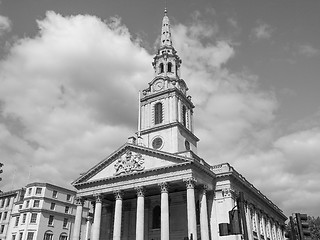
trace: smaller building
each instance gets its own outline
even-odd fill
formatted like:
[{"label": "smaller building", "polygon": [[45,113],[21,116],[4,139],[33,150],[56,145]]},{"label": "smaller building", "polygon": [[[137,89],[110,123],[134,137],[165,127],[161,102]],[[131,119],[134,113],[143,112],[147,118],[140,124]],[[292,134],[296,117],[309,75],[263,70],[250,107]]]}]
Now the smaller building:
[{"label": "smaller building", "polygon": [[6,239],[9,223],[11,218],[11,214],[13,209],[14,204],[22,199],[24,194],[24,189],[22,188],[23,189],[14,190],[2,193],[0,193],[0,240]]},{"label": "smaller building", "polygon": [[[34,182],[27,185],[21,192],[20,196],[15,198],[15,201],[12,201],[10,215],[8,212],[7,230],[1,239],[16,240],[66,240],[70,238],[75,218],[75,198],[76,192],[68,189],[47,183]],[[88,207],[84,206],[81,224],[85,225],[89,211]]]}]

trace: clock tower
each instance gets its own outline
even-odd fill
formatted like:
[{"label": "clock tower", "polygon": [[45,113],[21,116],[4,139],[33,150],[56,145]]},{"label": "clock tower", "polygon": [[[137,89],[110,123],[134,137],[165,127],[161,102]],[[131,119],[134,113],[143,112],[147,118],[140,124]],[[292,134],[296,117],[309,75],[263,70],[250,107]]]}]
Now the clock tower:
[{"label": "clock tower", "polygon": [[152,64],[155,74],[147,89],[143,90],[140,102],[140,113],[139,130],[138,134],[141,138],[140,142],[147,147],[171,153],[181,153],[187,151],[197,152],[197,142],[200,140],[193,134],[193,112],[194,106],[191,100],[191,96],[187,95],[187,86],[184,80],[180,78],[180,74],[181,60],[178,55],[172,44],[170,24],[166,9],[162,24],[160,45]]}]

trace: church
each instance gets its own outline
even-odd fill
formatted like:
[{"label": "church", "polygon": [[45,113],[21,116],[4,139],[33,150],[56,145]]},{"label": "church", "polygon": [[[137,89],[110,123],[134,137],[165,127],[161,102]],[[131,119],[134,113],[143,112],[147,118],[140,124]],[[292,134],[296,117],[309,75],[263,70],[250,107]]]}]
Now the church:
[{"label": "church", "polygon": [[[212,166],[196,154],[199,138],[194,134],[193,117],[195,107],[189,94],[186,82],[180,77],[180,69],[182,62],[173,46],[171,36],[170,23],[166,9],[162,21],[160,45],[152,63],[154,70],[154,77],[148,84],[141,94],[139,104],[139,116],[137,136],[129,138],[127,142],[109,156],[91,168],[72,183],[77,190],[77,203],[76,216],[73,231],[73,240],[129,240],[133,239],[142,240],[177,240],[190,239],[213,240],[217,239],[236,240],[283,240],[286,217],[281,210],[249,182],[229,164],[225,163]],[[235,209],[242,213],[240,228],[240,232],[222,232],[223,226],[230,226],[230,212]],[[89,201],[92,205],[92,217],[84,218],[82,205]],[[239,195],[243,195],[242,209],[240,209]],[[86,220],[87,227],[83,229]]]}]

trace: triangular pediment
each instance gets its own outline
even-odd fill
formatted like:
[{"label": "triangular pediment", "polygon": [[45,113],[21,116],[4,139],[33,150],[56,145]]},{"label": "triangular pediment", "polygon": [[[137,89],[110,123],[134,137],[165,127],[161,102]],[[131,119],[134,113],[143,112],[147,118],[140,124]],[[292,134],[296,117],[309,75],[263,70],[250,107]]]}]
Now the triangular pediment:
[{"label": "triangular pediment", "polygon": [[192,161],[186,157],[181,156],[174,154],[167,153],[159,151],[144,147],[131,144],[125,144],[119,149],[113,153],[108,157],[93,167],[79,178],[73,182],[73,185],[89,182],[93,182],[105,179],[118,177],[119,176],[129,175],[137,173],[142,173],[148,171],[164,168]]}]

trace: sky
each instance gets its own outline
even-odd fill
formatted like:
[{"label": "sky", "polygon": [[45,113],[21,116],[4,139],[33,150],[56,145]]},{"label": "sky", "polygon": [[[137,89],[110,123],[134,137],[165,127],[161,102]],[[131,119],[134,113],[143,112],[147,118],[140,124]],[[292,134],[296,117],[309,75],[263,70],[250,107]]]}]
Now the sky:
[{"label": "sky", "polygon": [[[4,165],[0,188],[4,191],[20,188],[33,181],[48,182],[70,188],[70,183],[125,143],[137,131],[138,105],[138,91],[146,88],[153,77],[152,61],[158,46],[165,1],[145,0],[0,0],[0,160]],[[307,213],[312,216],[320,216],[320,94],[320,14],[320,0],[240,0],[167,0],[167,7],[171,25],[173,44],[182,60],[181,76],[186,82],[195,107],[194,114],[195,135],[199,137],[198,155],[212,165],[228,162],[249,181],[288,215],[295,212]]]}]

